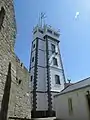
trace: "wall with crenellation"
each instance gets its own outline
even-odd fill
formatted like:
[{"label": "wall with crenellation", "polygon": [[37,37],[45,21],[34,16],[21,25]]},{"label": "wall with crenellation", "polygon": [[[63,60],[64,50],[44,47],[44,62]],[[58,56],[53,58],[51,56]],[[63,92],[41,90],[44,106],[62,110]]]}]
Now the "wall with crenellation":
[{"label": "wall with crenellation", "polygon": [[[31,118],[31,112],[30,96],[29,79],[29,73],[28,71],[21,62],[19,58],[18,58],[14,52],[14,48],[16,36],[16,28],[15,15],[13,3],[13,0],[0,0],[0,113],[4,113],[3,114],[3,116],[0,114],[0,117],[3,118],[5,113],[6,115],[7,114],[7,118],[13,118],[11,119],[18,118]],[[6,84],[9,72],[8,74],[8,71],[9,63],[11,63],[11,84],[10,91],[7,91],[10,92],[9,99],[10,100],[5,99],[4,95],[7,93],[5,90],[5,86],[6,88],[6,91],[9,86],[9,85],[6,86]],[[6,103],[8,103],[8,108],[2,108],[3,104],[2,106],[3,101]],[[9,111],[6,114],[6,109]]]}]

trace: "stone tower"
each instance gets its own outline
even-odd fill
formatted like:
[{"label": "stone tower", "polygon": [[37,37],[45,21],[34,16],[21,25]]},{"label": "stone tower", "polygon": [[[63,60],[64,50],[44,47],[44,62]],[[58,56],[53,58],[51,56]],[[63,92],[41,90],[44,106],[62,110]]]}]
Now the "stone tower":
[{"label": "stone tower", "polygon": [[29,82],[28,84],[29,77],[29,73],[28,71],[21,62],[19,58],[18,58],[14,52],[14,48],[16,36],[16,27],[15,16],[13,0],[0,0],[0,120],[13,119],[13,120],[17,118],[21,119],[22,118],[30,118],[30,110],[29,93]]},{"label": "stone tower", "polygon": [[34,28],[33,33],[33,38],[31,52],[30,69],[31,78],[32,86],[32,117],[38,117],[55,116],[54,101],[53,96],[60,92],[63,88],[64,90],[65,79],[63,67],[60,53],[59,44],[59,36],[60,36],[59,32],[58,32],[51,27],[47,25],[41,26],[38,25]]}]

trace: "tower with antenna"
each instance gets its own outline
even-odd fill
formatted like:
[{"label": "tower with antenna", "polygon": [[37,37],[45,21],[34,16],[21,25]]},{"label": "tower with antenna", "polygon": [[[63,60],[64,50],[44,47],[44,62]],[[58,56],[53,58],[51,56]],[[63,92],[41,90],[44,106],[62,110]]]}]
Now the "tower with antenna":
[{"label": "tower with antenna", "polygon": [[55,30],[50,26],[43,24],[43,19],[45,18],[45,14],[41,13],[40,21],[38,25],[33,29],[33,38],[31,52],[30,69],[32,92],[32,116],[33,118],[42,117],[48,117],[55,116],[55,114],[54,101],[53,96],[60,92],[63,88],[64,90],[65,78],[64,71],[61,57],[59,43],[60,43],[59,39],[60,33],[56,30]]}]

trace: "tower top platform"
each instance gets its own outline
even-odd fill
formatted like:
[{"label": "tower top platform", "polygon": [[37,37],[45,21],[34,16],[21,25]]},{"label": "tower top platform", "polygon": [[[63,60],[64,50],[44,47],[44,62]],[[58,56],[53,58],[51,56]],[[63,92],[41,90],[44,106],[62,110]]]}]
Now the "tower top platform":
[{"label": "tower top platform", "polygon": [[[56,30],[50,26],[48,25],[45,25],[43,27],[38,25],[36,27],[33,28],[33,35],[34,35],[38,37],[37,35],[40,33],[43,35],[43,37],[47,35],[49,37],[53,38],[53,39],[55,39],[59,41],[60,31],[59,30]],[[39,32],[39,33],[38,32]],[[38,33],[38,34],[37,33]],[[37,34],[37,35],[36,34]]]}]

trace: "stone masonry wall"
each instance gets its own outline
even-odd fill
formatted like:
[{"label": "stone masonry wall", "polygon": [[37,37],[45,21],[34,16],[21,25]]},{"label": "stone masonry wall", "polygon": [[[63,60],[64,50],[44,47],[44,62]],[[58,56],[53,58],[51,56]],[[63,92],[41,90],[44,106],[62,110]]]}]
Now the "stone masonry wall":
[{"label": "stone masonry wall", "polygon": [[[9,117],[26,118],[24,117],[29,118],[31,118],[31,109],[30,102],[31,104],[30,99],[30,95],[29,80],[29,73],[28,71],[23,65],[20,61],[18,57],[16,55],[16,77],[14,82],[12,82],[11,93],[9,107],[9,112],[8,117]],[[14,74],[14,70],[13,73],[11,74]]]},{"label": "stone masonry wall", "polygon": [[[4,89],[7,75],[9,62],[13,63],[12,64],[12,69],[16,71],[16,66],[14,62],[15,62],[14,46],[15,40],[15,35],[14,37],[12,36],[16,34],[16,30],[14,22],[15,20],[14,16],[13,5],[11,0],[10,1],[8,0],[0,0],[0,11],[2,6],[5,10],[5,15],[2,26],[1,25],[0,35],[0,104],[1,102],[2,102],[2,98],[4,93]],[[16,76],[16,73],[14,73],[14,76]],[[1,107],[1,103],[0,105],[0,109]],[[15,81],[15,79],[12,80]]]},{"label": "stone masonry wall", "polygon": [[30,110],[31,110],[29,98],[30,96],[28,80],[29,80],[29,73],[27,69],[20,63],[20,61],[16,55],[15,56],[14,49],[15,42],[16,30],[16,26],[14,10],[13,4],[13,0],[0,0],[0,11],[2,6],[3,7],[5,11],[5,14],[2,26],[1,25],[0,36],[0,112],[1,110],[1,106],[3,98],[4,92],[5,92],[4,90],[6,82],[8,71],[9,62],[11,62],[11,81],[10,97],[8,107],[8,117],[27,118],[31,118]]}]

